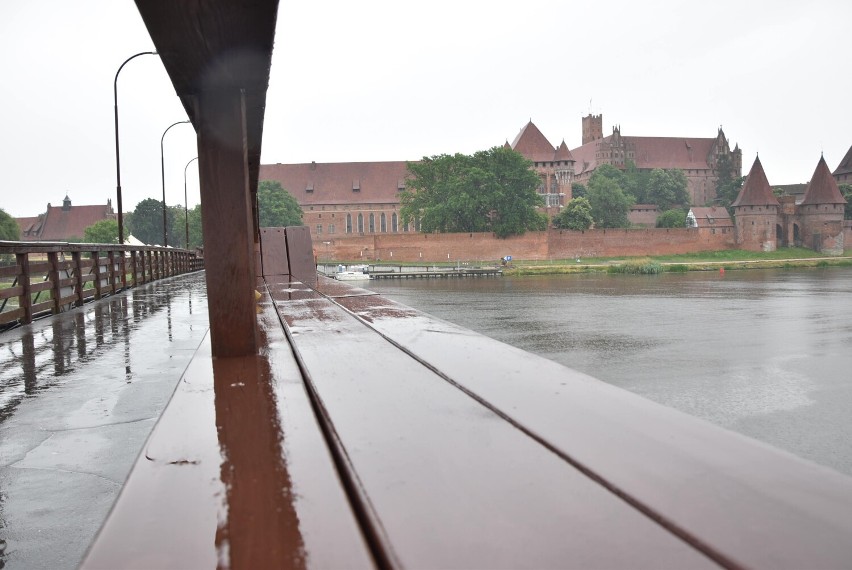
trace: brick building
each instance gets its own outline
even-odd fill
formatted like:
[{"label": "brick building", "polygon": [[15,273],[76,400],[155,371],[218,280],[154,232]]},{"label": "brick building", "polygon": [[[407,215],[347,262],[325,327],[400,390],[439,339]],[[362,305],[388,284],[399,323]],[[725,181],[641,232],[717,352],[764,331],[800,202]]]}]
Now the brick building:
[{"label": "brick building", "polygon": [[773,251],[779,247],[792,246],[801,246],[833,255],[842,255],[845,245],[843,220],[846,201],[840,193],[838,185],[822,156],[801,200],[798,204],[795,196],[784,196],[779,200],[773,193],[759,158],[756,159],[738,196],[732,205],[734,211],[737,245],[745,249],[764,251]]},{"label": "brick building", "polygon": [[852,147],[851,145],[846,154],[834,172],[833,176],[837,184],[852,184]]},{"label": "brick building", "polygon": [[54,207],[48,202],[46,212],[34,217],[15,218],[21,228],[21,241],[76,241],[83,238],[85,229],[97,222],[106,219],[116,219],[116,215],[108,198],[106,205],[94,205],[72,206],[70,198],[66,194],[61,207]]}]

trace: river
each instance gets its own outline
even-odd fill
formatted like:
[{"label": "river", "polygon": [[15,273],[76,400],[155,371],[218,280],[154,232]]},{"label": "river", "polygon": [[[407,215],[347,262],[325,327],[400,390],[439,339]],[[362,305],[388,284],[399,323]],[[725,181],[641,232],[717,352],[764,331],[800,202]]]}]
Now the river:
[{"label": "river", "polygon": [[410,306],[555,361],[651,399],[845,473],[852,475],[852,268],[823,268],[806,270],[758,270],[633,276],[600,274],[492,278],[372,280],[367,288]]}]

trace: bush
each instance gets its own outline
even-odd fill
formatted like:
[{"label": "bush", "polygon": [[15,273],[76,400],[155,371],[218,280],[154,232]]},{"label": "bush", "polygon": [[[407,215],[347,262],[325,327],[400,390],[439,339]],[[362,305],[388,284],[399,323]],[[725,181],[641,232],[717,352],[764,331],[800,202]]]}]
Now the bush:
[{"label": "bush", "polygon": [[641,259],[631,260],[621,264],[612,265],[608,267],[608,273],[632,274],[643,275],[658,274],[663,272],[663,268],[661,264],[646,258]]}]

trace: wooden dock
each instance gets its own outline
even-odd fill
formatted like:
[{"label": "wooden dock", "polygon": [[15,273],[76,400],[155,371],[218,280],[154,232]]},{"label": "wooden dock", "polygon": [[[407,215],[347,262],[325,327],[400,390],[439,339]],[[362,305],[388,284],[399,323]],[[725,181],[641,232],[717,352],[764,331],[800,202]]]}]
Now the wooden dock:
[{"label": "wooden dock", "polygon": [[400,279],[423,278],[451,278],[474,277],[498,277],[502,276],[502,269],[492,268],[465,268],[461,269],[455,269],[424,271],[371,271],[370,276],[374,279]]}]

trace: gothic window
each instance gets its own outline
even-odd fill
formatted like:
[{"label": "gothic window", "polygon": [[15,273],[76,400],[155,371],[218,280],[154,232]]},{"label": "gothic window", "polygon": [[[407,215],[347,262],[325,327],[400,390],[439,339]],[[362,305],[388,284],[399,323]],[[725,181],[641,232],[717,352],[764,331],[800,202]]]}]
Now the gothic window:
[{"label": "gothic window", "polygon": [[375,215],[372,213],[370,213],[369,218],[369,232],[371,233],[375,233]]},{"label": "gothic window", "polygon": [[392,212],[391,223],[391,230],[394,234],[398,232],[398,217],[396,212],[394,212],[393,214]]},{"label": "gothic window", "polygon": [[330,234],[334,234],[335,232],[335,225],[333,224],[329,224],[328,229],[328,233]]},{"label": "gothic window", "polygon": [[346,219],[346,233],[352,233],[353,228],[352,225],[352,215],[348,213],[347,212]]},{"label": "gothic window", "polygon": [[358,232],[360,233],[364,233],[364,218],[362,213],[359,213],[358,216],[358,223],[357,221],[358,227]]},{"label": "gothic window", "polygon": [[317,224],[316,227],[316,234],[318,235],[322,234],[322,224]]},{"label": "gothic window", "polygon": [[387,231],[386,214],[381,212],[380,217],[380,230],[382,233],[386,233]]}]

